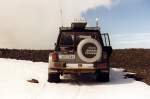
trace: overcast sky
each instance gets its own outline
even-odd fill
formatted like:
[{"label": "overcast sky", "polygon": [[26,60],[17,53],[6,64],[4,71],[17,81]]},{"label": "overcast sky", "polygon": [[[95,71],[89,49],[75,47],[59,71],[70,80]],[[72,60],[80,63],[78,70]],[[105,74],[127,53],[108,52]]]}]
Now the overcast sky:
[{"label": "overcast sky", "polygon": [[56,41],[58,33],[58,27],[61,26],[61,20],[60,9],[62,9],[62,16],[63,22],[62,20],[64,26],[69,26],[70,23],[74,18],[83,17],[88,21],[89,25],[95,26],[95,18],[99,18],[101,27],[103,32],[109,32],[111,37],[113,48],[150,48],[150,17],[150,4],[149,0],[0,0],[0,48],[9,48],[32,49],[50,49],[54,47],[54,42]]}]

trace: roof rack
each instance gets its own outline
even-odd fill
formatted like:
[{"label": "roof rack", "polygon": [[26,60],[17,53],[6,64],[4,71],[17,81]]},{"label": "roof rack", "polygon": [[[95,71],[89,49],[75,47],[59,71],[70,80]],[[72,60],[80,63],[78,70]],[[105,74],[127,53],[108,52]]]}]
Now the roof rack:
[{"label": "roof rack", "polygon": [[86,27],[87,23],[88,22],[72,22],[71,24],[71,28],[76,29],[84,29]]},{"label": "roof rack", "polygon": [[[86,30],[100,30],[100,28],[98,27],[86,27],[82,29]],[[60,30],[73,30],[77,28],[67,27],[60,27]]]}]

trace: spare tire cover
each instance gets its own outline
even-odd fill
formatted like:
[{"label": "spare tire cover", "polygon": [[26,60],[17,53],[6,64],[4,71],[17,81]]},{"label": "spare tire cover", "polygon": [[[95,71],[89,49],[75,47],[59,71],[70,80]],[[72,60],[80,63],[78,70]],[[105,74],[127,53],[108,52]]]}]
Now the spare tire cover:
[{"label": "spare tire cover", "polygon": [[80,59],[85,62],[92,63],[90,62],[95,62],[101,59],[102,53],[102,48],[100,44],[97,40],[91,38],[87,38],[87,39],[82,40],[79,44],[77,48],[77,53]]}]

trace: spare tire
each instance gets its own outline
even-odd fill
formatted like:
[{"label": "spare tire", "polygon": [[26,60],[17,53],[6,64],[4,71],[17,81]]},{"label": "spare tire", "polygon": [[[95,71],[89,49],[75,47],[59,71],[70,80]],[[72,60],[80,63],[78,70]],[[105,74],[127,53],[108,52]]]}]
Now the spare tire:
[{"label": "spare tire", "polygon": [[90,38],[89,38],[82,40],[78,45],[77,49],[77,53],[80,59],[85,62],[90,63],[95,62],[101,59],[102,53],[102,48],[100,44],[97,40]]}]

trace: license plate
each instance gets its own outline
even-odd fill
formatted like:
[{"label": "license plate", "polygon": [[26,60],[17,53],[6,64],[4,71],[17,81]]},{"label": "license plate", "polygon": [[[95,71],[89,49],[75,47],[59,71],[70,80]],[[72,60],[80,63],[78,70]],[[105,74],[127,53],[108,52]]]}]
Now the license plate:
[{"label": "license plate", "polygon": [[66,67],[69,68],[74,68],[79,69],[77,68],[84,69],[93,69],[94,67],[94,65],[92,64],[82,64],[80,67],[80,64],[66,64]]},{"label": "license plate", "polygon": [[75,55],[59,55],[59,59],[75,59]]}]

